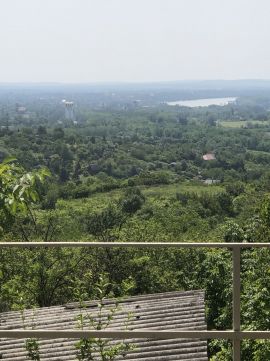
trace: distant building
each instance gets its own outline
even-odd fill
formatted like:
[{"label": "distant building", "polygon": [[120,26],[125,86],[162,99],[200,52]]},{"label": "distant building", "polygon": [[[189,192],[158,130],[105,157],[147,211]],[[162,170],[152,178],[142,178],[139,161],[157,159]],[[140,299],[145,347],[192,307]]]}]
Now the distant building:
[{"label": "distant building", "polygon": [[207,179],[202,182],[207,185],[212,185],[220,183],[220,180],[211,179]]},{"label": "distant building", "polygon": [[24,114],[27,110],[27,108],[23,106],[17,105],[16,106],[16,112],[20,114]]},{"label": "distant building", "polygon": [[216,158],[214,154],[215,153],[208,153],[203,155],[203,160],[208,161],[213,160],[217,159]]}]

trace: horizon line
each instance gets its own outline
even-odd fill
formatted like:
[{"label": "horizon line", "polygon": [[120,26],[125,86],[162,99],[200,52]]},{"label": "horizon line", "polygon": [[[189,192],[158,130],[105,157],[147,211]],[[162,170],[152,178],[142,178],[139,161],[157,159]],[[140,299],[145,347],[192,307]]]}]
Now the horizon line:
[{"label": "horizon line", "polygon": [[223,78],[210,79],[204,78],[206,79],[191,79],[169,80],[157,80],[135,81],[137,80],[123,81],[118,80],[112,81],[98,81],[76,82],[54,81],[8,81],[0,82],[0,86],[11,85],[106,85],[117,84],[122,85],[137,84],[135,85],[144,84],[156,84],[179,83],[183,83],[206,82],[249,82],[247,81],[254,82],[270,82],[270,79],[266,78],[244,78],[222,79]]}]

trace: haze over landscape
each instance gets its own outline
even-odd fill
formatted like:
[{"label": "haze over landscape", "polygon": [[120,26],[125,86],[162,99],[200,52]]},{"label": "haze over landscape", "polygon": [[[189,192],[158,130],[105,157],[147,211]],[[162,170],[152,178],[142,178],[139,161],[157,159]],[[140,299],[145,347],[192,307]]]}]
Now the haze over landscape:
[{"label": "haze over landscape", "polygon": [[266,0],[228,0],[224,1],[208,0],[203,1],[191,0],[135,0],[46,0],[10,0],[1,3],[0,24],[1,58],[0,82],[62,82],[66,83],[113,82],[135,82],[164,81],[190,79],[270,79],[270,61],[269,24],[270,2]]},{"label": "haze over landscape", "polygon": [[[270,58],[270,0],[2,0],[0,14],[0,361],[118,361],[122,360],[167,361],[270,361]],[[252,337],[269,337],[268,341]]]}]

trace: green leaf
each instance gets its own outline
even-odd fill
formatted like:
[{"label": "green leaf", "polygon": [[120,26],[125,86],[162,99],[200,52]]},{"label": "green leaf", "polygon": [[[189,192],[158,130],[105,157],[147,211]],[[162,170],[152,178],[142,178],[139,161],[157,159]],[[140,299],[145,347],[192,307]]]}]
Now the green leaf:
[{"label": "green leaf", "polygon": [[2,163],[3,164],[9,164],[18,160],[14,157],[12,156],[5,158]]}]

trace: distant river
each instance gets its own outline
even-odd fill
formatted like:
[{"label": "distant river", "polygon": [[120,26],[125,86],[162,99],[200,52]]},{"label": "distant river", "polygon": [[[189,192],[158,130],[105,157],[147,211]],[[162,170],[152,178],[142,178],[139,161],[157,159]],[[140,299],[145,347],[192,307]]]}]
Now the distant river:
[{"label": "distant river", "polygon": [[211,98],[203,99],[187,100],[175,101],[166,103],[171,106],[176,106],[176,105],[180,106],[193,107],[207,107],[211,105],[215,105],[222,106],[226,105],[232,102],[235,102],[237,98],[235,97],[229,97],[225,98]]}]

